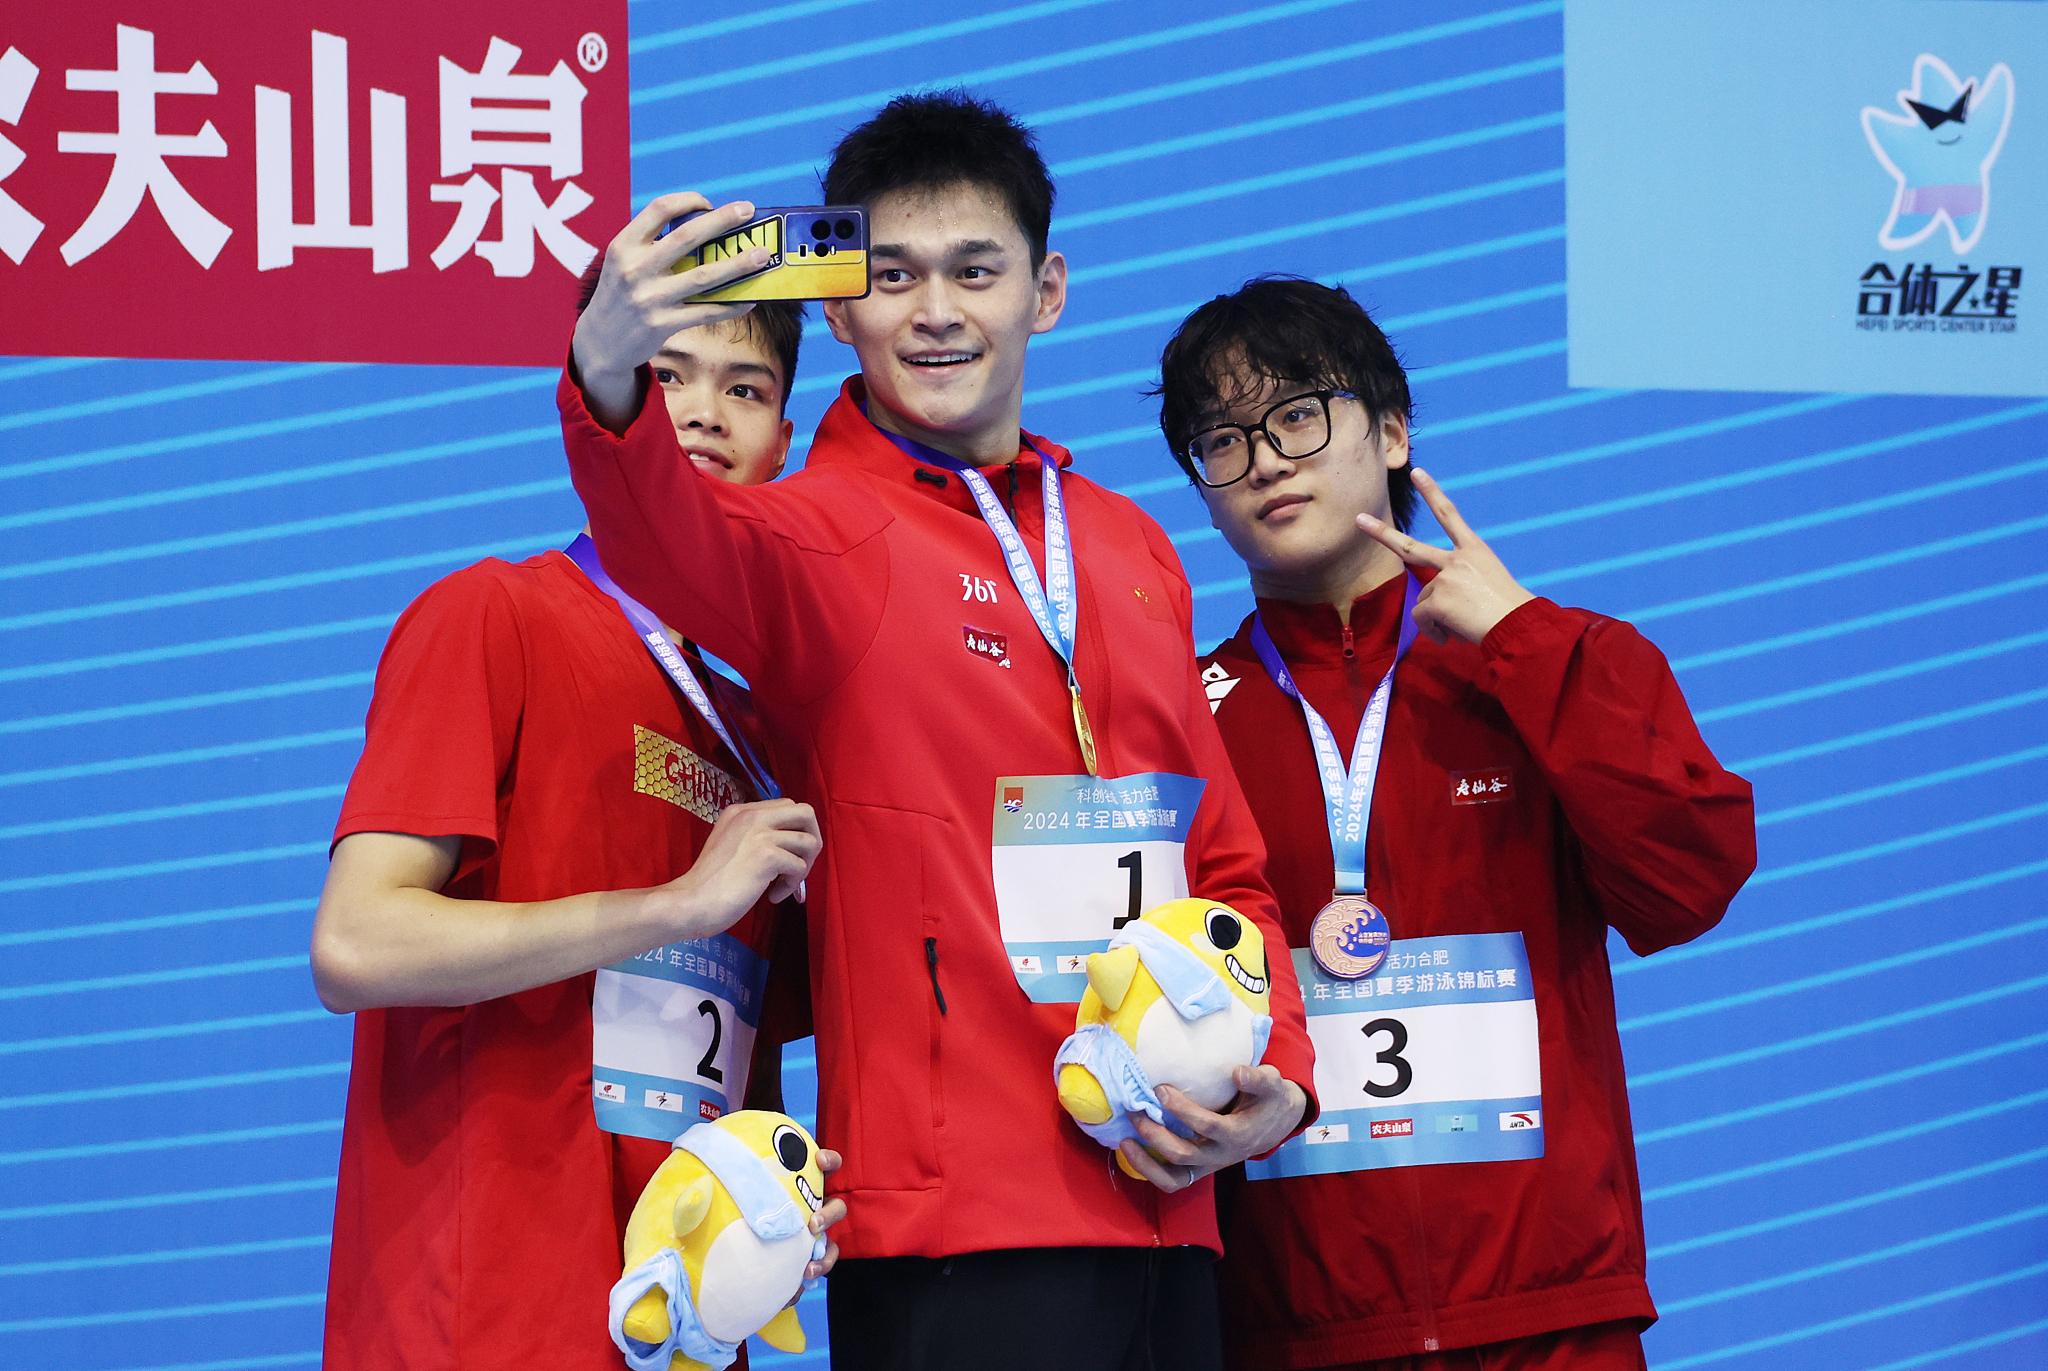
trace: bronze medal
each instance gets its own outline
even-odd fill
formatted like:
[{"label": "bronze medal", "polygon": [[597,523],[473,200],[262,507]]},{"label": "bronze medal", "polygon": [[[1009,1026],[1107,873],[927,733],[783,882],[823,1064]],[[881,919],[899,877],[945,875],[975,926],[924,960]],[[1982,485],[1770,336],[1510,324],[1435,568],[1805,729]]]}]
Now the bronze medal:
[{"label": "bronze medal", "polygon": [[1310,932],[1310,950],[1317,965],[1327,974],[1337,979],[1356,980],[1372,974],[1385,961],[1391,941],[1390,927],[1383,913],[1362,895],[1337,895],[1317,913]]}]

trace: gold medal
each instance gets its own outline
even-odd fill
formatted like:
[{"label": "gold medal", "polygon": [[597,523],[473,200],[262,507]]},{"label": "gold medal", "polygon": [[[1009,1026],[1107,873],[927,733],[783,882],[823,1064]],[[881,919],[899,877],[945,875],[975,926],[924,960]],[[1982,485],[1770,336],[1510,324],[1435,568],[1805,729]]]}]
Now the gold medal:
[{"label": "gold medal", "polygon": [[1073,721],[1084,764],[1090,775],[1100,775],[1098,767],[1097,754],[1092,731],[1077,683],[1070,687]]}]

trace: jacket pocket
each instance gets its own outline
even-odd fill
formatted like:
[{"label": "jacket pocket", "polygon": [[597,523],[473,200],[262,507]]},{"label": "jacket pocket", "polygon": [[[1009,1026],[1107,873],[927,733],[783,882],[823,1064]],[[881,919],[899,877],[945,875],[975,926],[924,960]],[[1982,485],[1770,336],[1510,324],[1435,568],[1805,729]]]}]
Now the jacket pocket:
[{"label": "jacket pocket", "polygon": [[842,1033],[841,1072],[851,1077],[824,1083],[825,1094],[838,1096],[848,1128],[846,1151],[849,1189],[929,1189],[941,1181],[936,1133],[943,1120],[937,1064],[946,980],[945,939],[928,905],[937,893],[928,888],[928,855],[944,826],[932,816],[906,809],[833,801],[826,836],[835,913],[826,930],[829,964],[821,981],[830,1004],[820,1026]]}]

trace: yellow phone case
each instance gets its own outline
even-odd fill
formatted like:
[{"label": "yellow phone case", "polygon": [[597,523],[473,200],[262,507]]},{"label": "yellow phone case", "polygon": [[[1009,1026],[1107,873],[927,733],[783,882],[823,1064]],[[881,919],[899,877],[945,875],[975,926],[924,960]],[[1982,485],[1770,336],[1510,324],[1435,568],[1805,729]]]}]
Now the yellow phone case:
[{"label": "yellow phone case", "polygon": [[[866,214],[859,205],[762,208],[751,222],[680,258],[673,269],[679,273],[760,247],[771,252],[769,266],[712,291],[691,297],[694,302],[717,303],[774,300],[862,298],[870,291]],[[683,221],[677,219],[665,228],[664,235]]]}]

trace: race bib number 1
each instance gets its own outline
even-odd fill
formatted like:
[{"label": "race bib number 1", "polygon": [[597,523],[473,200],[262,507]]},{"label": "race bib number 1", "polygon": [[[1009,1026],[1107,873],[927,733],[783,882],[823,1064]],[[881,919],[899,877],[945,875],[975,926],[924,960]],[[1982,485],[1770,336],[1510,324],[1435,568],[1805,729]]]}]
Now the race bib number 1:
[{"label": "race bib number 1", "polygon": [[669,1141],[696,1124],[742,1107],[769,963],[729,933],[710,938],[669,944],[597,971],[593,1001],[593,1094],[597,1124],[609,1132]]},{"label": "race bib number 1", "polygon": [[1292,950],[1316,1055],[1314,1079],[1322,1110],[1317,1122],[1266,1159],[1246,1164],[1251,1180],[1419,1165],[1536,1158],[1544,1155],[1537,1015],[1523,938],[1518,932],[1395,940],[1375,975],[1351,981],[1330,977],[1303,948]]},{"label": "race bib number 1", "polygon": [[1002,936],[1017,980],[1029,998],[1036,1003],[1079,1003],[1086,989],[1086,956],[1104,950],[1116,931],[1148,909],[1188,894],[1184,853],[1187,835],[1206,783],[1203,779],[1168,773],[1143,773],[1114,779],[1084,775],[999,777],[996,784],[992,869]]}]

